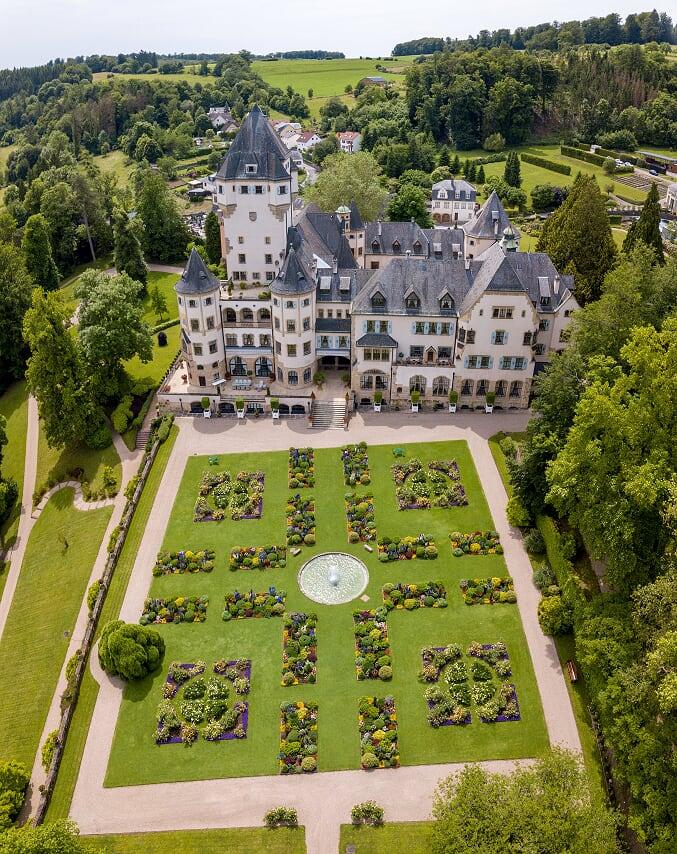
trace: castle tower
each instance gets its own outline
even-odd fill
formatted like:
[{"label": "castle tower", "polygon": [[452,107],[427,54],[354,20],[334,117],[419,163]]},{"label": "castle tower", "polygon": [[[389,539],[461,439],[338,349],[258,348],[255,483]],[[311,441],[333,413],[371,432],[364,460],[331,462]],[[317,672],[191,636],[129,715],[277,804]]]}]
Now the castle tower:
[{"label": "castle tower", "polygon": [[197,251],[193,249],[183,273],[175,285],[181,331],[181,349],[188,366],[189,382],[190,386],[203,387],[213,392],[213,383],[225,377],[225,357],[220,306],[220,285],[218,280],[208,269]]},{"label": "castle tower", "polygon": [[311,386],[316,364],[315,339],[315,278],[305,266],[292,246],[278,276],[272,284],[273,320],[273,335],[275,343],[275,372],[277,382],[293,391],[297,389],[307,389]]},{"label": "castle tower", "polygon": [[263,287],[274,280],[284,260],[287,230],[292,225],[293,202],[298,192],[297,173],[288,151],[259,107],[255,106],[243,122],[216,177],[216,199],[220,214],[223,250],[229,277],[235,282],[245,282],[250,285]]}]

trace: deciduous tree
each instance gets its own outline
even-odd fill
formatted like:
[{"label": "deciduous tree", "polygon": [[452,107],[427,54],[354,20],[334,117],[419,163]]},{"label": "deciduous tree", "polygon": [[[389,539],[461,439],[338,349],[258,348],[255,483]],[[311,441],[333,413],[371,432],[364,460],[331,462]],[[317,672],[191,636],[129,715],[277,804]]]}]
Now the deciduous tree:
[{"label": "deciduous tree", "polygon": [[175,200],[171,195],[161,175],[145,169],[140,178],[141,185],[137,200],[137,211],[143,223],[144,228],[143,245],[145,255],[152,260],[162,263],[174,263],[185,259],[188,236],[187,230],[182,220]]},{"label": "deciduous tree", "polygon": [[379,183],[380,168],[372,154],[361,151],[355,154],[334,154],[325,159],[323,169],[315,184],[308,188],[307,194],[309,199],[317,204],[322,210],[334,212],[340,205],[349,205],[354,200],[364,220],[375,220],[382,211],[387,194],[386,190]]},{"label": "deciduous tree", "polygon": [[23,232],[22,245],[28,271],[37,285],[49,292],[58,289],[60,278],[58,270],[53,258],[47,221],[42,214],[37,214],[28,218]]},{"label": "deciduous tree", "polygon": [[145,289],[148,271],[143,255],[141,244],[134,221],[129,219],[127,212],[123,210],[116,210],[114,218],[114,263],[118,273],[126,273],[130,278],[143,284]]},{"label": "deciduous tree", "polygon": [[0,243],[0,390],[4,389],[9,383],[22,377],[28,352],[23,333],[23,321],[25,313],[30,304],[33,281],[26,268],[24,256],[20,250],[12,245]]},{"label": "deciduous tree", "polygon": [[221,235],[219,223],[217,215],[214,211],[210,211],[207,215],[205,222],[205,245],[209,263],[217,265],[220,263],[222,255],[221,239]]},{"label": "deciduous tree", "polygon": [[413,219],[423,228],[432,228],[432,221],[427,208],[428,194],[420,187],[408,183],[403,185],[395,196],[390,200],[387,211],[388,218],[393,221],[408,221]]}]

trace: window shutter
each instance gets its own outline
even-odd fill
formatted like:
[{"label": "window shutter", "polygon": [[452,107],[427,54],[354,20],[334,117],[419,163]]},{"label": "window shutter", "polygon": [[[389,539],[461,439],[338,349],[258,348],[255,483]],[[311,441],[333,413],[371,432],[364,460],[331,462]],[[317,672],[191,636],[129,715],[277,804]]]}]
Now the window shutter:
[{"label": "window shutter", "polygon": [[411,330],[415,335],[416,331],[416,324],[414,321],[411,326]]},{"label": "window shutter", "polygon": [[442,324],[441,322],[437,322],[436,325],[436,332],[439,336],[442,332]]},{"label": "window shutter", "polygon": [[509,336],[507,331],[505,332],[504,333],[504,344],[507,344]]},{"label": "window shutter", "polygon": [[500,357],[499,364],[499,369],[503,370],[505,367],[506,357]]},{"label": "window shutter", "polygon": [[495,344],[496,333],[497,332],[493,331],[491,333],[491,344]]},{"label": "window shutter", "polygon": [[429,334],[430,328],[430,324],[429,322],[425,322],[424,325],[424,334]]},{"label": "window shutter", "polygon": [[464,358],[464,368],[468,368],[468,363],[469,357],[466,355]]},{"label": "window shutter", "polygon": [[363,333],[366,333],[367,331],[367,320],[363,321],[362,328]]},{"label": "window shutter", "polygon": [[493,368],[493,358],[491,355],[489,358],[489,369]]}]

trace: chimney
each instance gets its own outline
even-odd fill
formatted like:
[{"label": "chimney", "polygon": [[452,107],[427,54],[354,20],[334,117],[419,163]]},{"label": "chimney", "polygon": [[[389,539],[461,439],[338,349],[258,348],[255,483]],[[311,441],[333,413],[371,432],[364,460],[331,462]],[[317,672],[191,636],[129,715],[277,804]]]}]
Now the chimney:
[{"label": "chimney", "polygon": [[411,256],[411,250],[406,250],[406,257],[409,259]]},{"label": "chimney", "polygon": [[558,295],[559,293],[561,281],[559,273],[557,273],[554,278],[554,282],[553,289],[555,295]]},{"label": "chimney", "polygon": [[382,234],[382,223],[380,219],[378,221],[378,236],[381,236]]},{"label": "chimney", "polygon": [[337,255],[333,255],[333,262],[332,269],[334,274],[338,274],[338,262]]}]

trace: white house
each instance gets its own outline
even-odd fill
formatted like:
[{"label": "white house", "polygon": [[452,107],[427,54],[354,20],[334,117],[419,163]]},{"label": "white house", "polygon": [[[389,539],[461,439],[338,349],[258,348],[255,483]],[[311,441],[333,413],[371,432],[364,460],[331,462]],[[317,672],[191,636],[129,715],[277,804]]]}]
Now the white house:
[{"label": "white house", "polygon": [[208,110],[207,115],[212,125],[215,130],[220,130],[224,128],[224,126],[234,121],[233,120],[228,103],[222,106],[210,106]]},{"label": "white house", "polygon": [[667,194],[665,200],[665,206],[669,212],[677,214],[677,182],[673,182],[668,185]]},{"label": "white house", "polygon": [[354,153],[359,151],[361,147],[361,136],[360,132],[350,131],[336,133],[339,144],[340,150],[346,153]]},{"label": "white house", "polygon": [[432,188],[430,212],[436,226],[441,227],[452,228],[459,223],[464,223],[468,221],[474,216],[476,209],[476,189],[466,181],[458,179],[448,179],[435,183]]},{"label": "white house", "polygon": [[321,141],[321,137],[314,131],[305,131],[292,138],[294,145],[288,145],[289,148],[294,147],[303,152],[311,149]]}]

